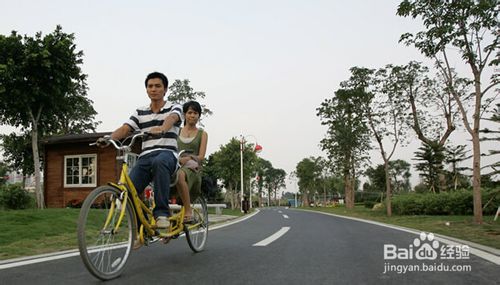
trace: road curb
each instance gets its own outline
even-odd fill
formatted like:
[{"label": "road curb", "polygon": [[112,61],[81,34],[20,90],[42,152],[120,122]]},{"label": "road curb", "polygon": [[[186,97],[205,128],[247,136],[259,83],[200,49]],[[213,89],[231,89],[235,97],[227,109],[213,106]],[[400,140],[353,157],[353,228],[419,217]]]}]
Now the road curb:
[{"label": "road curb", "polygon": [[237,223],[243,221],[252,217],[258,213],[259,213],[260,210],[258,209],[254,209],[256,210],[251,213],[243,216],[236,216],[236,218],[219,223],[216,223],[213,227],[209,227],[209,231],[211,230],[215,230],[221,228]]},{"label": "road curb", "polygon": [[[473,242],[447,236],[439,234],[434,234],[437,240],[444,243],[451,244],[468,245],[471,249],[470,253],[487,260],[500,266],[500,250],[490,247],[478,244]],[[322,214],[331,216],[363,222],[394,229],[407,232],[414,234],[419,235],[422,231],[415,229],[394,225],[388,224],[382,222],[372,221],[354,217],[344,216],[336,214],[304,209],[297,209],[291,208],[289,209],[303,211]]]}]

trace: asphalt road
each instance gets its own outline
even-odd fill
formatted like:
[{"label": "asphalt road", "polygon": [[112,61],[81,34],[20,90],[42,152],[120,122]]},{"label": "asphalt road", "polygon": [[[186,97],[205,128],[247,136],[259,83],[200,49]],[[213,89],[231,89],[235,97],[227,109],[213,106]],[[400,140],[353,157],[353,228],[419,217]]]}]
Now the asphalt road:
[{"label": "asphalt road", "polygon": [[[105,283],[109,284],[273,284],[500,284],[500,266],[473,255],[465,259],[437,259],[429,260],[403,259],[405,249],[418,248],[413,244],[418,235],[361,222],[314,213],[282,208],[261,210],[251,218],[228,226],[210,231],[206,250],[196,254],[192,253],[183,237],[166,244],[157,243],[133,252],[128,262],[125,272],[117,279]],[[102,284],[87,271],[78,255],[51,261],[0,270],[0,284]],[[401,254],[395,259],[384,259],[384,246],[390,244]],[[435,266],[432,272],[415,272],[417,266],[431,270],[431,266]],[[446,267],[464,270],[470,269],[466,272],[444,272]],[[426,240],[420,240],[421,246],[433,244]],[[394,251],[386,254],[394,257]]]}]

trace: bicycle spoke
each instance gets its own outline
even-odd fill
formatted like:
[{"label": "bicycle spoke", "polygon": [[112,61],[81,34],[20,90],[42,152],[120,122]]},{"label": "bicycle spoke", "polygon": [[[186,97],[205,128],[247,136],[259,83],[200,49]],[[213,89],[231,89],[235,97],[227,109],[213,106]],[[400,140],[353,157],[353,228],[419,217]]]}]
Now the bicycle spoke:
[{"label": "bicycle spoke", "polygon": [[206,242],[208,231],[208,216],[206,204],[205,200],[201,197],[198,197],[193,203],[193,213],[195,224],[191,225],[188,225],[188,228],[186,232],[186,236],[188,243],[190,247],[194,252],[198,252],[203,250]]},{"label": "bicycle spoke", "polygon": [[[81,214],[79,220],[78,233],[80,253],[85,265],[90,272],[97,277],[103,280],[111,279],[119,275],[123,269],[130,253],[132,244],[134,228],[134,220],[133,213],[129,205],[123,208],[124,204],[120,199],[120,194],[117,189],[107,186],[103,186],[94,190],[89,196],[82,207]],[[117,225],[122,214],[125,214],[119,225]]]}]

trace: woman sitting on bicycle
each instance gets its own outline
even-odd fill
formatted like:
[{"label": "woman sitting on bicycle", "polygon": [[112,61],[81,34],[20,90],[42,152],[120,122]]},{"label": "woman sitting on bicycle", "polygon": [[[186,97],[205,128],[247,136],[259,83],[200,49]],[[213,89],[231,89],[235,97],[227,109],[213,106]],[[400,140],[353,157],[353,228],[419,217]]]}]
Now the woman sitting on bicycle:
[{"label": "woman sitting on bicycle", "polygon": [[197,195],[201,193],[201,164],[204,159],[206,152],[208,137],[207,132],[202,129],[197,127],[202,111],[201,105],[195,101],[188,101],[183,106],[183,111],[185,119],[184,126],[181,130],[177,140],[179,151],[185,150],[180,159],[181,168],[178,173],[178,181],[176,187],[185,208],[185,222],[192,222],[192,210],[190,204],[190,189],[192,194]]}]

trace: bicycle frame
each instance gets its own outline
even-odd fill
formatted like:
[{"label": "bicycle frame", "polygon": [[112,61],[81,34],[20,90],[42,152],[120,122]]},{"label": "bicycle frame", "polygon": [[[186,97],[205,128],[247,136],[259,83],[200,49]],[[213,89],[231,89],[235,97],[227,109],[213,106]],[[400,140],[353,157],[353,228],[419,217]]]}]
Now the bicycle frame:
[{"label": "bicycle frame", "polygon": [[[126,203],[132,202],[132,207],[134,210],[135,215],[141,223],[141,228],[137,228],[140,236],[143,237],[142,225],[146,233],[150,236],[156,236],[163,238],[171,237],[180,234],[184,229],[184,224],[181,222],[184,218],[185,209],[182,206],[179,213],[171,216],[169,219],[172,225],[166,233],[157,232],[155,226],[155,221],[152,210],[147,206],[143,202],[139,197],[138,193],[133,184],[128,174],[128,167],[125,161],[122,165],[122,170],[118,184],[112,183],[107,184],[121,191],[123,196],[119,198],[123,204],[121,208],[118,222],[116,226],[117,231],[122,220],[125,215]],[[108,219],[110,219],[114,210],[111,210]]]},{"label": "bicycle frame", "polygon": [[[152,209],[144,204],[139,195],[128,174],[128,166],[125,159],[128,152],[130,152],[130,147],[118,147],[114,141],[111,141],[112,143],[119,152],[117,158],[119,160],[123,160],[120,176],[118,183],[109,183],[107,184],[121,191],[121,195],[120,199],[122,204],[118,221],[114,231],[118,230],[125,214],[127,203],[132,202],[132,207],[136,218],[134,222],[137,224],[137,218],[141,224],[140,228],[136,227],[140,239],[144,242],[144,232],[146,232],[150,237],[155,236],[162,238],[169,238],[178,235],[185,230],[185,226],[183,222],[185,214],[185,209],[182,205],[180,212],[169,217],[170,227],[166,233],[158,232],[155,227],[156,223],[153,214]],[[109,223],[116,207],[114,203],[112,205],[105,224],[106,227]],[[200,225],[199,223],[187,226],[190,228],[194,228]],[[131,146],[135,139],[135,135],[130,144]]]}]

